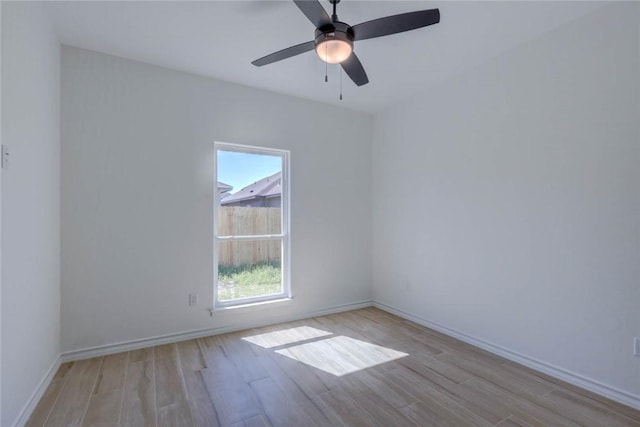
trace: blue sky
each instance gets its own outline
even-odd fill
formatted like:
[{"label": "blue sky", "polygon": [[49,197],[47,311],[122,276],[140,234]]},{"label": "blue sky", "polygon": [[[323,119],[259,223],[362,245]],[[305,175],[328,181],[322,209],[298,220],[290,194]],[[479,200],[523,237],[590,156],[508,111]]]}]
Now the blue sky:
[{"label": "blue sky", "polygon": [[281,171],[281,157],[258,154],[250,154],[219,150],[217,154],[217,166],[218,180],[234,187],[230,193],[234,193],[244,187],[257,181],[265,177]]}]

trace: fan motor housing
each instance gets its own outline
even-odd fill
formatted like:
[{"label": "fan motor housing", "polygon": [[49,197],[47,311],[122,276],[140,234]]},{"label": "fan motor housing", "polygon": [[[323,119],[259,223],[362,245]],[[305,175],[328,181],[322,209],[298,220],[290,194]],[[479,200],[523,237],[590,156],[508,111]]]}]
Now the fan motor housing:
[{"label": "fan motor housing", "polygon": [[315,30],[315,45],[318,46],[322,42],[329,40],[341,40],[346,42],[353,46],[354,33],[351,26],[343,22],[337,21],[330,23]]}]

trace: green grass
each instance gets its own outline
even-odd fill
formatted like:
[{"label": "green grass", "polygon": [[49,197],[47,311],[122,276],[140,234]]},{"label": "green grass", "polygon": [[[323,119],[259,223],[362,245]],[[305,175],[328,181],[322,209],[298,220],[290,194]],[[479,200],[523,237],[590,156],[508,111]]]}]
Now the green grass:
[{"label": "green grass", "polygon": [[[219,290],[218,297],[221,301],[277,294],[282,293],[281,274],[281,267],[279,263],[273,262],[266,262],[258,264],[238,266],[219,266],[218,272]],[[234,283],[230,286],[230,282]]]}]

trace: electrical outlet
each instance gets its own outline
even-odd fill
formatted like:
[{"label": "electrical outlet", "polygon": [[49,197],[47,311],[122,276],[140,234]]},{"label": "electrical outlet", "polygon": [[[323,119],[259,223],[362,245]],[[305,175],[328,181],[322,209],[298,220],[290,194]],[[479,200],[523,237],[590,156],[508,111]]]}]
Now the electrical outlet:
[{"label": "electrical outlet", "polygon": [[640,357],[640,339],[639,337],[635,337],[634,340],[634,355]]},{"label": "electrical outlet", "polygon": [[189,306],[194,306],[198,304],[198,294],[196,293],[192,293],[194,294],[189,294]]},{"label": "electrical outlet", "polygon": [[2,145],[1,148],[0,152],[1,162],[1,168],[4,169],[8,169],[9,165],[9,152],[8,148],[4,145]]}]

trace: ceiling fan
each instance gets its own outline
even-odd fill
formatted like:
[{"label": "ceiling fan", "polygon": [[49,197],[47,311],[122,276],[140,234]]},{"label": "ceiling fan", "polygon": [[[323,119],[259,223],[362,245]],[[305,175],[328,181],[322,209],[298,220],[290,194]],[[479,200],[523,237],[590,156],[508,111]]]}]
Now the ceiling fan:
[{"label": "ceiling fan", "polygon": [[258,59],[251,63],[256,66],[261,66],[289,58],[315,49],[316,53],[323,61],[333,64],[340,63],[344,70],[357,86],[361,86],[369,82],[366,72],[353,50],[353,43],[357,41],[379,37],[416,29],[435,24],[440,21],[440,14],[438,9],[424,10],[389,16],[365,22],[352,26],[338,20],[336,6],[341,0],[328,0],[333,6],[333,14],[329,16],[318,0],[293,0],[296,5],[311,22],[316,27],[314,40],[299,44],[276,52]]}]

